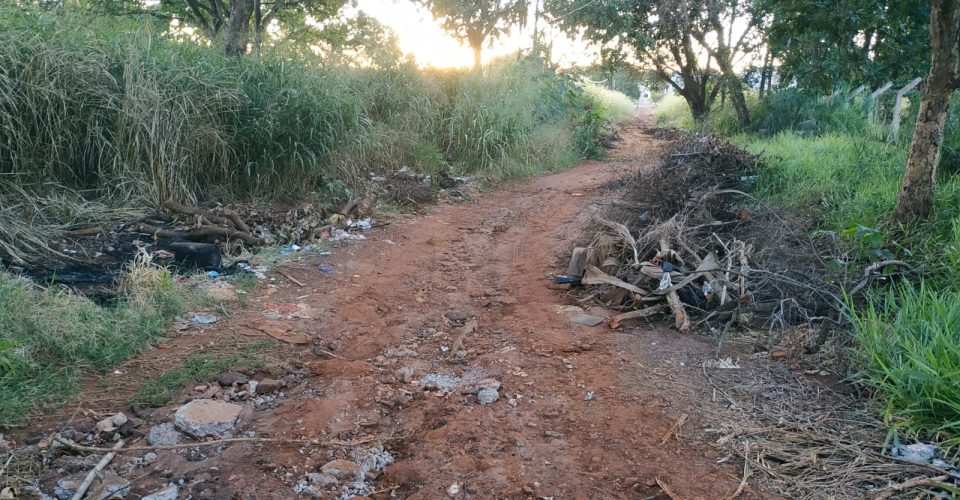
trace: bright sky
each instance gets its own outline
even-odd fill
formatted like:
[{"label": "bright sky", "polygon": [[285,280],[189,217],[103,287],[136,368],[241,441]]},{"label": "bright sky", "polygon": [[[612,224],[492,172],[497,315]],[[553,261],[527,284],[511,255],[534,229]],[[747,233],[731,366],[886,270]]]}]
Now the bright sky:
[{"label": "bright sky", "polygon": [[[378,20],[395,31],[398,37],[401,50],[414,56],[418,64],[423,66],[446,67],[469,67],[474,63],[471,49],[466,45],[462,45],[445,33],[427,10],[419,8],[408,0],[358,0],[357,7]],[[596,54],[584,42],[575,42],[555,30],[552,34],[548,31],[547,38],[554,40],[553,61],[562,66],[568,66],[578,64],[589,64]],[[531,13],[530,20],[522,31],[516,28],[507,36],[501,38],[490,48],[484,47],[482,55],[484,62],[503,55],[515,54],[518,49],[531,47],[532,41],[533,18]]]}]

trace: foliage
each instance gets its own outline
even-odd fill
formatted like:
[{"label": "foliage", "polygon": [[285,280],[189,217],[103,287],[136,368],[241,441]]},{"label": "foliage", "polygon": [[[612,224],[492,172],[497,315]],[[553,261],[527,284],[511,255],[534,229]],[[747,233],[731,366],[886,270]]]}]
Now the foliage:
[{"label": "foliage", "polygon": [[800,88],[828,93],[840,85],[858,86],[862,83],[875,88],[887,81],[907,81],[924,74],[929,63],[928,30],[930,13],[929,2],[909,0],[760,0],[759,4],[769,16],[770,22],[765,30],[767,42],[781,64],[778,69],[781,84],[785,86],[795,82]]},{"label": "foliage", "polygon": [[960,445],[960,344],[956,335],[960,328],[960,292],[940,290],[921,282],[917,287],[906,285],[889,292],[870,305],[850,311],[861,353],[862,380],[877,390],[885,400],[885,418],[892,427],[922,439],[938,439],[946,446]]},{"label": "foliage", "polygon": [[221,51],[178,39],[174,33],[160,34],[135,18],[102,18],[70,12],[60,13],[0,6],[0,173],[35,191],[53,185],[85,192],[84,197],[117,200],[130,205],[152,206],[172,197],[186,202],[306,196],[340,180],[355,188],[371,173],[388,173],[404,165],[427,173],[447,168],[478,173],[492,182],[566,165],[586,152],[590,132],[576,140],[582,121],[577,112],[592,105],[576,84],[534,59],[499,62],[480,74],[457,71],[422,72],[409,63],[359,67],[323,64],[313,55],[276,47],[239,63],[224,57]]},{"label": "foliage", "polygon": [[[733,61],[752,51],[758,41],[756,29],[759,19],[751,1],[715,0],[696,2],[685,0],[622,0],[603,2],[588,0],[551,0],[545,5],[554,23],[573,36],[581,36],[600,47],[606,61],[639,61],[644,67],[656,73],[662,81],[670,85],[686,100],[694,117],[699,121],[708,115],[714,99],[722,87],[730,90],[732,98],[742,98],[742,81],[734,74]],[[710,64],[717,63],[723,85],[709,85],[718,77]],[[750,120],[744,113],[740,119],[745,123]],[[735,34],[731,31],[735,26],[743,31]]]},{"label": "foliage", "polygon": [[622,123],[632,120],[636,115],[636,110],[634,106],[634,102],[625,94],[597,85],[588,82],[584,84],[584,89],[593,101],[597,103],[599,108],[603,110],[601,115],[605,120],[611,120],[618,123]]}]

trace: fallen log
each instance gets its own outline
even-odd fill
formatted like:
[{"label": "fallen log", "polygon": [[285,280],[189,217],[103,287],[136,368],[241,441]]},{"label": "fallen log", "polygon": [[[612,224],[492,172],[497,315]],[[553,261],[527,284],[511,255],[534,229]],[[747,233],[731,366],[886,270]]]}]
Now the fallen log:
[{"label": "fallen log", "polygon": [[610,321],[610,328],[614,329],[618,329],[623,321],[648,317],[662,311],[666,307],[662,304],[659,304],[647,307],[642,309],[631,311],[614,316]]},{"label": "fallen log", "polygon": [[250,228],[239,216],[234,210],[224,210],[224,217],[207,210],[197,207],[192,207],[170,200],[162,204],[162,206],[173,212],[200,218],[201,222],[205,220],[214,225],[231,227],[238,232],[246,233],[250,233]]},{"label": "fallen log", "polygon": [[197,229],[190,231],[178,231],[159,228],[148,224],[143,223],[138,226],[138,232],[150,234],[156,237],[169,239],[180,240],[202,241],[213,236],[239,240],[249,245],[254,246],[263,245],[265,241],[248,233],[244,233],[223,227],[204,225]]}]

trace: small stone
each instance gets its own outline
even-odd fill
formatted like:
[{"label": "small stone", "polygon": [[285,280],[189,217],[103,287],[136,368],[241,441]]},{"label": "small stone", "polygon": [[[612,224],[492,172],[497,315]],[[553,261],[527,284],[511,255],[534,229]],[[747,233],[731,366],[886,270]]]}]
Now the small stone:
[{"label": "small stone", "polygon": [[149,465],[156,461],[158,459],[158,455],[156,453],[152,452],[147,452],[142,458],[142,463],[145,465]]},{"label": "small stone", "polygon": [[201,392],[201,393],[209,389],[209,386],[206,384],[199,384],[201,385],[197,385],[192,389],[196,392]]},{"label": "small stone", "polygon": [[118,413],[100,421],[96,425],[98,432],[107,433],[113,432],[123,425],[127,423],[128,419],[124,413]]},{"label": "small stone", "polygon": [[226,387],[230,387],[235,384],[240,385],[244,384],[248,382],[248,378],[244,375],[238,372],[232,371],[224,373],[220,376],[218,381],[221,386]]},{"label": "small stone", "polygon": [[321,493],[314,486],[304,483],[297,483],[293,488],[294,492],[299,495],[305,495],[313,498],[317,498],[321,497]]},{"label": "small stone", "polygon": [[242,406],[215,400],[203,399],[198,399],[181,406],[176,412],[174,422],[177,428],[195,437],[218,436],[234,427],[243,408]]},{"label": "small stone", "polygon": [[357,476],[361,469],[360,465],[354,462],[346,460],[338,459],[327,463],[321,467],[321,472],[332,476],[338,479],[353,478]]},{"label": "small stone", "polygon": [[429,380],[423,384],[423,390],[426,391],[436,391],[439,389],[438,385],[435,381],[431,380]]},{"label": "small stone", "polygon": [[580,324],[590,327],[594,327],[604,322],[604,318],[586,314],[579,314],[573,318],[573,322]]},{"label": "small stone", "polygon": [[481,388],[477,394],[480,404],[484,405],[488,405],[496,402],[499,398],[499,394],[497,389],[491,388]]},{"label": "small stone", "polygon": [[404,383],[409,383],[413,378],[414,369],[410,366],[406,366],[401,368],[396,371],[396,375],[399,380]]},{"label": "small stone", "polygon": [[444,316],[452,323],[458,324],[462,324],[466,322],[469,318],[468,314],[462,311],[452,310],[444,313]]},{"label": "small stone", "polygon": [[177,485],[172,484],[168,487],[145,496],[140,500],[177,500],[179,492]]},{"label": "small stone", "polygon": [[448,496],[453,497],[457,496],[460,492],[461,490],[460,486],[456,483],[453,483],[446,489]]},{"label": "small stone", "polygon": [[307,478],[310,484],[316,486],[323,488],[333,485],[337,484],[338,482],[337,478],[329,474],[317,473],[308,473]]},{"label": "small stone", "polygon": [[173,423],[167,422],[153,427],[148,431],[147,438],[148,443],[152,446],[168,446],[175,445],[180,443],[180,435],[177,431]]},{"label": "small stone", "polygon": [[278,392],[283,389],[283,383],[280,381],[268,378],[265,378],[256,385],[256,394],[260,395]]}]

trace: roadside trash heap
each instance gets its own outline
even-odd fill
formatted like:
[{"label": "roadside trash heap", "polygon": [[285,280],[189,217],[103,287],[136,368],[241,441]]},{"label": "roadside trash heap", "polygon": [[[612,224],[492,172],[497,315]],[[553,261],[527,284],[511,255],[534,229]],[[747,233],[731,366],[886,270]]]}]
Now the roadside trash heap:
[{"label": "roadside trash heap", "polygon": [[725,331],[732,326],[772,329],[828,321],[838,322],[843,312],[842,289],[860,291],[872,280],[881,280],[886,262],[869,266],[827,266],[825,262],[838,262],[844,254],[830,235],[817,235],[811,219],[768,206],[750,194],[763,168],[762,160],[714,136],[685,135],[666,148],[659,163],[625,180],[615,193],[605,198],[615,200],[597,212],[592,240],[574,249],[566,273],[556,277],[557,284],[569,284],[581,293],[580,304],[595,304],[621,312],[608,322],[613,329],[627,322],[669,312],[674,326],[683,333],[695,327],[710,331]]}]

